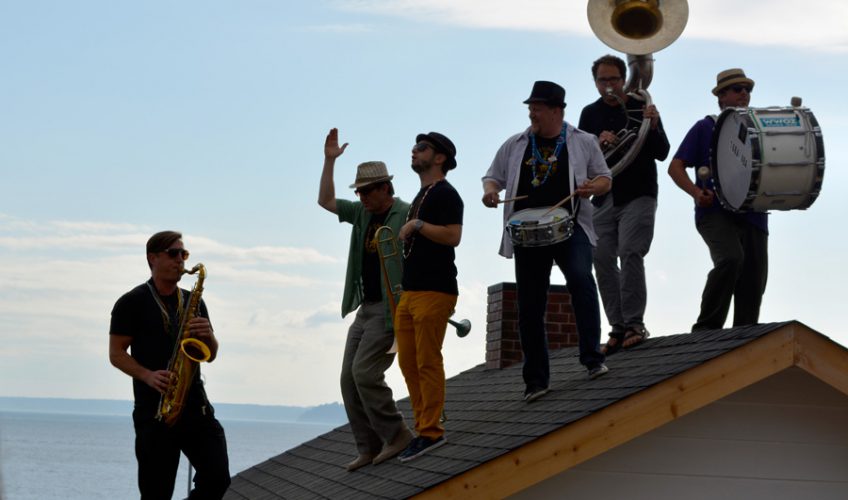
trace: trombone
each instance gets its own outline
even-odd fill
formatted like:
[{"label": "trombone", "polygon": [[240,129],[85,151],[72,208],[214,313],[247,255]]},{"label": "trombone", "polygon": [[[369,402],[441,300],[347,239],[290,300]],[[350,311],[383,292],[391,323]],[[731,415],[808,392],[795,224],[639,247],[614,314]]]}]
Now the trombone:
[{"label": "trombone", "polygon": [[[392,318],[394,318],[394,313],[402,291],[402,285],[398,283],[392,283],[388,269],[398,270],[397,274],[401,274],[402,268],[402,257],[392,228],[388,226],[383,226],[377,229],[374,237],[381,265],[381,269],[389,303]],[[467,336],[471,329],[471,322],[467,319],[456,321],[449,318],[448,323],[455,327],[457,336],[461,338]],[[397,353],[396,341],[388,353]]]}]

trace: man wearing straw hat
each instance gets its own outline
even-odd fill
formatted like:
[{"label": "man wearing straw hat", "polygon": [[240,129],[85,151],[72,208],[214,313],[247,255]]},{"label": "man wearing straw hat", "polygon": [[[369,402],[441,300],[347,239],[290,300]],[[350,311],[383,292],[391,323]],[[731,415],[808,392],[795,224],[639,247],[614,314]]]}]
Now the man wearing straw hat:
[{"label": "man wearing straw hat", "polygon": [[[723,328],[733,298],[734,314],[733,326],[756,324],[759,319],[759,311],[767,280],[768,215],[761,212],[734,213],[722,207],[716,197],[712,177],[706,174],[702,180],[699,172],[694,183],[686,173],[687,166],[699,169],[710,164],[710,151],[715,123],[713,116],[707,116],[699,121],[690,129],[676,153],[668,169],[669,175],[680,188],[692,197],[695,205],[696,228],[708,246],[713,264],[703,291],[699,316],[691,330],[695,331]],[[747,77],[742,69],[734,68],[720,72],[712,92],[717,98],[720,109],[731,107],[747,108],[755,82]]]},{"label": "man wearing straw hat", "polygon": [[482,178],[484,191],[482,201],[485,206],[496,208],[501,201],[499,192],[505,189],[504,224],[508,222],[514,213],[523,209],[564,204],[575,219],[573,236],[548,246],[513,246],[511,238],[504,233],[499,253],[508,258],[515,256],[515,263],[520,337],[524,360],[523,374],[525,385],[523,400],[531,403],[549,391],[550,375],[547,342],[544,323],[551,268],[554,262],[559,266],[566,279],[574,309],[579,339],[580,363],[587,367],[589,379],[593,379],[607,372],[604,355],[599,351],[600,331],[600,309],[597,290],[592,271],[592,254],[596,239],[592,222],[592,206],[587,197],[605,194],[611,188],[611,176],[596,138],[564,121],[565,89],[554,82],[536,81],[526,103],[529,109],[530,127],[508,139],[498,151],[486,175]]},{"label": "man wearing straw hat", "polygon": [[[332,128],[326,138],[324,151],[325,159],[320,183],[318,204],[337,215],[340,222],[346,222],[352,225],[348,262],[342,304],[342,317],[357,309],[356,318],[349,329],[342,363],[341,388],[344,404],[357,447],[358,456],[347,465],[347,470],[352,471],[370,464],[378,464],[396,455],[406,447],[413,437],[394,401],[392,392],[385,382],[384,374],[394,361],[394,354],[388,353],[394,342],[393,323],[375,237],[378,228],[388,225],[396,236],[406,219],[409,205],[393,195],[394,189],[385,163],[377,161],[363,162],[358,167],[355,181],[350,187],[359,198],[357,202],[336,198],[333,178],[335,161],[345,150],[348,144],[339,145],[337,129]],[[399,285],[401,277],[395,266],[385,266],[391,282]]]}]

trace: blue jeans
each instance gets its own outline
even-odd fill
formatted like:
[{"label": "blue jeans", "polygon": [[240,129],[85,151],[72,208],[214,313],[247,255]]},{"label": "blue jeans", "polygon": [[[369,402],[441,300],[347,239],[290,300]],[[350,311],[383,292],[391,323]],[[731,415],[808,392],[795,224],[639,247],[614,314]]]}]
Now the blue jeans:
[{"label": "blue jeans", "polygon": [[593,248],[583,229],[576,225],[574,233],[569,239],[551,246],[535,247],[516,247],[514,255],[516,276],[520,338],[524,357],[523,376],[527,388],[548,388],[550,380],[550,372],[547,339],[544,325],[551,271],[554,261],[564,274],[574,310],[579,338],[580,363],[590,369],[600,365],[606,357],[599,351],[600,333],[600,309],[596,285],[592,272]]}]

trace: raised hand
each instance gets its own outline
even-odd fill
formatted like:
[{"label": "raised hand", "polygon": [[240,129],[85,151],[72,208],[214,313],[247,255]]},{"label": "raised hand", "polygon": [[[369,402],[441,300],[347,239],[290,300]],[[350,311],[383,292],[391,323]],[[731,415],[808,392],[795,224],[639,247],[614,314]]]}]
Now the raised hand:
[{"label": "raised hand", "polygon": [[325,158],[334,159],[343,154],[349,143],[344,143],[340,148],[338,138],[338,128],[332,128],[326,137],[324,149]]}]

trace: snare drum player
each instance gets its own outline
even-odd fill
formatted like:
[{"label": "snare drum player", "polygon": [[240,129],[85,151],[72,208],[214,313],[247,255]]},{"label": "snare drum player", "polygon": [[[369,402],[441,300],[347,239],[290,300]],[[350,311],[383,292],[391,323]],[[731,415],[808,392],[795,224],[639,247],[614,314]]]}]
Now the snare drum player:
[{"label": "snare drum player", "polygon": [[[564,205],[576,218],[573,236],[550,246],[524,247],[514,246],[505,231],[499,253],[506,258],[515,257],[520,339],[524,356],[523,376],[526,387],[522,398],[528,403],[548,393],[550,382],[549,362],[545,327],[545,313],[552,266],[554,261],[564,274],[574,309],[579,337],[580,362],[588,369],[588,378],[593,379],[607,372],[604,355],[599,351],[600,331],[600,312],[597,289],[592,272],[593,247],[596,241],[592,220],[593,207],[587,198],[593,195],[603,195],[611,189],[611,176],[595,136],[577,129],[564,121],[565,91],[560,85],[547,81],[536,81],[526,103],[529,109],[530,127],[508,139],[498,150],[488,171],[482,179],[484,192],[482,202],[486,207],[496,208],[500,201],[499,191],[505,190],[504,223],[518,210],[537,207],[552,207],[571,194],[576,195]],[[527,197],[513,202],[508,200],[522,196]]]},{"label": "snare drum player", "polygon": [[[347,143],[339,147],[338,129],[332,128],[325,139],[323,172],[320,181],[318,203],[325,209],[337,215],[339,220],[352,225],[346,278],[342,302],[342,317],[356,310],[356,316],[348,331],[343,358],[340,382],[344,404],[359,456],[346,466],[349,472],[370,464],[378,464],[396,455],[408,445],[412,437],[394,400],[392,391],[385,382],[384,372],[391,366],[395,356],[388,353],[394,341],[392,318],[381,273],[381,264],[374,238],[378,228],[388,225],[397,236],[400,226],[405,222],[409,205],[393,195],[392,177],[383,162],[372,161],[359,164],[354,184],[350,185],[360,200],[355,202],[336,198],[333,176],[336,159],[346,150]],[[392,283],[400,283],[400,276],[391,275]],[[396,273],[394,266],[387,266],[387,272]]]},{"label": "snare drum player", "polygon": [[638,114],[639,118],[651,121],[644,144],[631,163],[616,176],[611,192],[591,200],[595,208],[593,221],[598,240],[594,255],[594,264],[600,293],[607,319],[612,329],[603,351],[608,355],[620,349],[637,345],[650,335],[644,325],[647,296],[644,259],[650,248],[654,233],[658,189],[656,160],[666,160],[670,147],[656,108],[630,96],[624,90],[626,71],[625,61],[613,55],[606,55],[592,63],[592,76],[601,98],[583,108],[578,127],[599,137],[602,147],[613,147],[619,140],[618,131],[626,129],[629,120],[626,113]]},{"label": "snare drum player", "polygon": [[407,220],[400,230],[399,236],[404,242],[403,291],[395,313],[395,330],[398,347],[398,361],[407,386],[414,415],[417,436],[398,457],[403,462],[409,461],[444,444],[446,440],[440,419],[445,401],[445,376],[441,350],[448,323],[458,298],[457,269],[455,265],[455,249],[461,241],[464,205],[458,193],[446,179],[446,173],[456,167],[456,148],[451,140],[436,131],[417,135],[412,151],[412,168],[419,176],[421,187],[412,203]]},{"label": "snare drum player", "polygon": [[[707,116],[697,122],[688,132],[668,168],[668,172],[674,182],[694,199],[696,228],[708,246],[713,264],[703,291],[699,317],[691,330],[696,331],[723,328],[732,298],[734,303],[734,326],[758,323],[760,307],[767,280],[768,215],[762,212],[735,213],[723,208],[717,199],[711,177],[705,182],[697,175],[694,184],[685,171],[687,167],[697,168],[710,165],[710,150],[715,122],[714,116]],[[748,107],[755,81],[747,77],[742,69],[735,68],[720,72],[717,76],[717,83],[712,92],[717,98],[720,109],[731,107]]]}]

